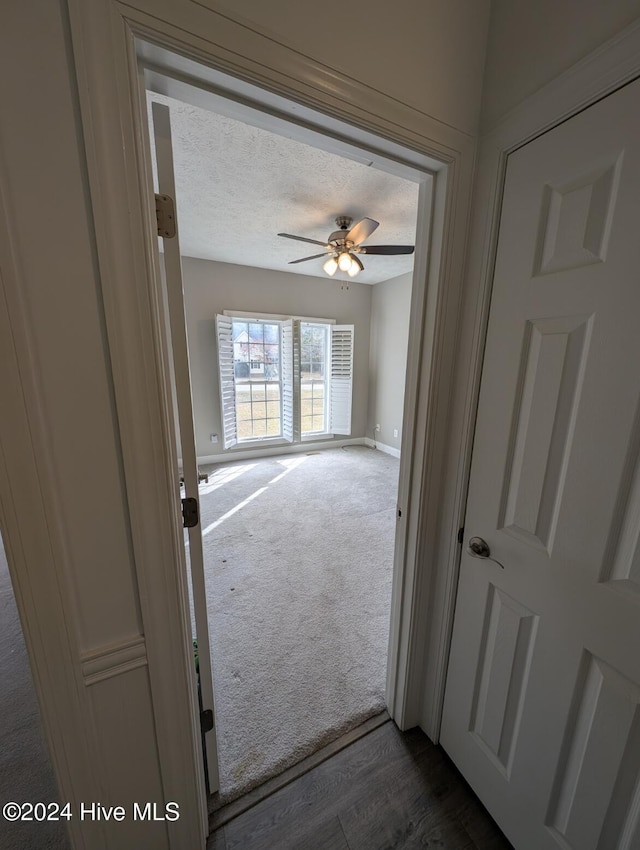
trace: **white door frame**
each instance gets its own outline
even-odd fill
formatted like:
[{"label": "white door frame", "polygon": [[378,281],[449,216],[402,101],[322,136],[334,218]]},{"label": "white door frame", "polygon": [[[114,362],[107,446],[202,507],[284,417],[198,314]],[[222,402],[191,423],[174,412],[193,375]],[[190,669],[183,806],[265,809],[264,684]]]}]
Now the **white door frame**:
[{"label": "white door frame", "polygon": [[[437,532],[444,455],[448,433],[446,411],[448,406],[470,200],[474,139],[349,78],[334,74],[326,78],[326,68],[215,12],[184,0],[158,4],[140,0],[126,7],[113,0],[70,0],[71,25],[103,295],[128,493],[143,493],[150,457],[137,455],[136,448],[153,435],[159,450],[152,462],[170,464],[165,423],[154,417],[154,404],[146,403],[140,387],[156,388],[167,356],[162,350],[154,261],[149,238],[154,218],[149,188],[143,178],[140,152],[145,144],[133,118],[139,109],[135,38],[160,45],[287,98],[355,126],[363,131],[429,158],[434,175],[433,212],[430,222],[431,248],[416,265],[409,344],[402,469],[388,677],[388,702],[391,714],[403,729],[420,722],[421,674],[424,618],[419,615],[431,588],[430,571]],[[146,494],[130,504],[138,573],[147,593],[142,612],[148,646],[155,644],[160,623],[154,609],[162,590],[153,588],[153,565],[145,552],[154,528],[167,517],[170,493]],[[183,769],[171,747],[161,757],[163,772]],[[162,721],[168,698],[165,688],[154,702],[156,717]],[[154,691],[153,663],[149,652],[150,675]],[[170,415],[165,399],[164,419]],[[161,689],[161,672],[155,686]],[[436,727],[427,730],[435,738]]]},{"label": "white door frame", "polygon": [[[410,624],[419,622],[406,613],[414,603],[416,590],[415,553],[419,545],[411,538],[418,533],[422,514],[420,503],[422,478],[411,474],[418,468],[415,451],[424,459],[427,449],[415,436],[426,431],[427,406],[419,407],[418,400],[428,398],[429,364],[434,351],[427,343],[421,355],[421,340],[424,335],[435,331],[428,327],[427,294],[430,290],[429,312],[438,301],[438,292],[445,288],[441,260],[445,215],[451,200],[451,168],[422,151],[412,150],[309,108],[295,104],[279,95],[264,91],[219,71],[201,66],[158,45],[145,41],[136,43],[141,78],[148,74],[151,90],[209,109],[216,109],[238,120],[248,120],[301,142],[318,144],[341,156],[365,149],[373,164],[392,171],[407,179],[417,179],[418,172],[425,178],[420,182],[416,229],[423,239],[417,239],[409,321],[408,360],[403,422],[403,439],[398,498],[398,531],[396,535],[393,598],[387,672],[386,701],[392,716],[403,729],[418,724],[419,688],[414,670],[410,668]],[[146,115],[142,112],[133,117],[139,139],[146,132]],[[148,150],[142,146],[139,153],[149,179],[153,169]],[[427,371],[427,377],[421,378],[421,369]],[[255,453],[243,452],[243,458]]]}]

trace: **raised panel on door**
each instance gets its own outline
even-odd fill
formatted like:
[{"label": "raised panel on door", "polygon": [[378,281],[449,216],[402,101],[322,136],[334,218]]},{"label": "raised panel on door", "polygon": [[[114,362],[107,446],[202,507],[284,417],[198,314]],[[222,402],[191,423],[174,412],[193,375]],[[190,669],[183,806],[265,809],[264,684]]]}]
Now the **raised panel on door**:
[{"label": "raised panel on door", "polygon": [[[574,700],[546,822],[561,846],[565,845],[573,850],[634,850],[640,840],[640,688],[601,660],[586,651]],[[612,793],[592,794],[594,781]]]},{"label": "raised panel on door", "polygon": [[471,713],[471,730],[497,768],[509,777],[528,679],[538,617],[489,582],[482,639]]},{"label": "raised panel on door", "polygon": [[630,850],[637,847],[640,662],[640,360],[640,241],[636,233],[640,212],[640,85],[636,81],[512,154],[508,160],[464,536],[485,538],[492,558],[476,558],[463,546],[441,741],[514,845],[525,850],[553,848]]}]

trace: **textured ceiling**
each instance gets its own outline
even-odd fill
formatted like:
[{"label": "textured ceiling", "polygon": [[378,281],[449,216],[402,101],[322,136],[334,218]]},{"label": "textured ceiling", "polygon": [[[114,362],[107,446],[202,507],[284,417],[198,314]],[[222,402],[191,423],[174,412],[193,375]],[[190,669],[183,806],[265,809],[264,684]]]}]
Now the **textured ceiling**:
[{"label": "textured ceiling", "polygon": [[[379,227],[365,244],[415,244],[418,184],[323,150],[162,95],[148,93],[148,98],[170,106],[181,251],[186,256],[328,278],[322,269],[322,258],[291,266],[288,261],[322,252],[322,247],[277,237],[279,231],[324,241],[335,228],[335,216],[349,214],[355,222],[366,216],[381,222]],[[362,283],[377,283],[413,270],[413,256],[379,256],[361,257],[366,269],[355,280]],[[338,271],[334,279],[347,276]]]}]

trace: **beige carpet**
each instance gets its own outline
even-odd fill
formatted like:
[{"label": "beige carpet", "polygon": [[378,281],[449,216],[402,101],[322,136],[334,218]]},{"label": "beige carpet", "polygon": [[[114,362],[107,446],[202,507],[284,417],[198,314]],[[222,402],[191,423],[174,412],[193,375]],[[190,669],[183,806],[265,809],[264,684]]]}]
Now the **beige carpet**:
[{"label": "beige carpet", "polygon": [[384,699],[399,460],[365,447],[349,447],[321,452],[236,462],[213,468],[209,483],[201,488],[201,508],[213,659],[222,801],[229,801],[265,781],[385,708]]}]

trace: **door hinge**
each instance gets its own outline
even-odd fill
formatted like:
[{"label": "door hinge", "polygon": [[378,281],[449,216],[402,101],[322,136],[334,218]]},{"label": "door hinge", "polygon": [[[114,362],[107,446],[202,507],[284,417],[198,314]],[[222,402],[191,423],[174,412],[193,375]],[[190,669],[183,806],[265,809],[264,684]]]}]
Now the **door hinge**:
[{"label": "door hinge", "polygon": [[462,544],[464,540],[464,527],[461,527],[458,532],[457,538],[460,545],[462,545]]},{"label": "door hinge", "polygon": [[203,734],[205,734],[210,731],[214,728],[214,718],[212,709],[208,709],[200,712],[200,718],[201,730]]},{"label": "door hinge", "polygon": [[157,229],[158,236],[165,238],[173,238],[176,234],[175,204],[173,198],[165,194],[155,194]]},{"label": "door hinge", "polygon": [[181,500],[182,504],[183,527],[188,528],[195,527],[199,521],[199,515],[197,498],[189,497]]}]

